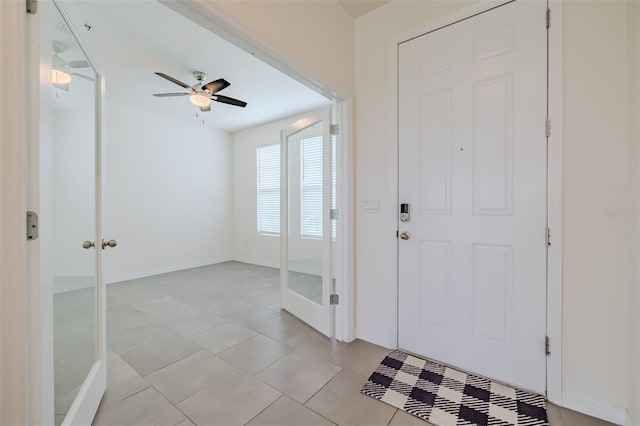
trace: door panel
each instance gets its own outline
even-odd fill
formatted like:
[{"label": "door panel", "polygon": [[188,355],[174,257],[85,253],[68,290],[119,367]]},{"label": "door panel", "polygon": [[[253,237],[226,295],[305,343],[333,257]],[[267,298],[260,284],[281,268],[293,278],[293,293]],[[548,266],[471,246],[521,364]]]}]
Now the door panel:
[{"label": "door panel", "polygon": [[329,304],[329,297],[331,286],[331,252],[332,228],[329,219],[329,211],[332,200],[332,158],[329,131],[330,117],[328,108],[311,114],[281,132],[281,179],[282,201],[281,212],[282,256],[281,275],[282,307],[327,336],[331,334],[331,310]]},{"label": "door panel", "polygon": [[409,233],[409,239],[399,241],[399,346],[410,351],[487,376],[540,392],[545,390],[545,357],[544,353],[546,286],[546,140],[544,132],[546,113],[546,30],[544,26],[545,3],[516,1],[404,43],[399,48],[399,202],[411,204],[410,221],[400,222],[399,231]]},{"label": "door panel", "polygon": [[[48,70],[44,84],[51,95],[49,99],[41,97],[40,114],[40,153],[40,173],[47,182],[32,190],[40,194],[43,225],[50,227],[52,232],[45,232],[40,247],[41,264],[48,266],[40,268],[42,291],[51,290],[50,296],[53,303],[52,340],[46,338],[48,330],[41,330],[44,345],[53,342],[53,417],[56,425],[90,424],[106,387],[106,357],[104,288],[100,272],[101,245],[100,224],[100,173],[102,80],[73,26],[73,19],[69,12],[71,5],[55,1],[42,3],[40,8],[40,67]],[[42,388],[40,392],[45,393],[50,389]]]}]

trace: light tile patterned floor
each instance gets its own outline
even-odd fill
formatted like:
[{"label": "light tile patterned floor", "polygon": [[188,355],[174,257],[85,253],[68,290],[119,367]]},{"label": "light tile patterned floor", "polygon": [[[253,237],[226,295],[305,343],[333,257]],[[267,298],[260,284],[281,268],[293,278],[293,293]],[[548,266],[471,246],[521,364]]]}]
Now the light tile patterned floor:
[{"label": "light tile patterned floor", "polygon": [[[310,426],[352,426],[363,425],[426,426],[425,422],[360,393],[361,386],[387,353],[387,349],[358,340],[350,344],[331,342],[289,314],[279,311],[278,270],[235,262],[221,264],[126,282],[108,286],[108,388],[94,422],[97,426],[193,425]],[[551,426],[600,426],[608,423],[550,405],[548,409]]]}]

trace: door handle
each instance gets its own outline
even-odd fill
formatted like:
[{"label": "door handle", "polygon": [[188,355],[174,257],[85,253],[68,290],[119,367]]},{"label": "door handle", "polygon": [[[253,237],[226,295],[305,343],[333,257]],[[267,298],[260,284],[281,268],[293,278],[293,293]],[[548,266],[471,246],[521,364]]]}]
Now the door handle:
[{"label": "door handle", "polygon": [[106,247],[110,247],[112,248],[117,246],[117,244],[116,240],[111,240],[105,241],[103,238],[102,243],[102,249],[105,249]]},{"label": "door handle", "polygon": [[87,249],[95,247],[95,246],[94,242],[88,240],[83,242],[82,247],[85,249]]},{"label": "door handle", "polygon": [[403,240],[408,240],[410,239],[410,235],[409,233],[405,231],[400,234],[400,238]]}]

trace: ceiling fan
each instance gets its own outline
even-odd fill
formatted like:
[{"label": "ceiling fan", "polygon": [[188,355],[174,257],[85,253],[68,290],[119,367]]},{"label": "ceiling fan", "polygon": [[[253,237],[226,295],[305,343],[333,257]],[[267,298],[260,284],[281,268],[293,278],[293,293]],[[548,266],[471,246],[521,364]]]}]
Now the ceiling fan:
[{"label": "ceiling fan", "polygon": [[194,71],[193,74],[198,83],[193,86],[191,86],[165,74],[157,71],[155,74],[172,82],[190,91],[187,93],[167,93],[155,94],[152,96],[161,97],[168,97],[189,96],[190,102],[199,107],[201,111],[205,112],[211,109],[210,105],[212,100],[218,102],[241,107],[245,107],[247,103],[243,101],[217,94],[231,84],[222,78],[203,84],[203,82],[206,78],[206,73],[199,71]]},{"label": "ceiling fan", "polygon": [[52,59],[52,82],[54,86],[63,90],[68,91],[73,75],[87,80],[94,81],[94,79],[88,76],[71,71],[75,69],[87,68],[91,65],[85,60],[67,61],[59,55],[66,50],[66,46],[61,42],[54,40],[53,43],[53,49],[54,53]]}]

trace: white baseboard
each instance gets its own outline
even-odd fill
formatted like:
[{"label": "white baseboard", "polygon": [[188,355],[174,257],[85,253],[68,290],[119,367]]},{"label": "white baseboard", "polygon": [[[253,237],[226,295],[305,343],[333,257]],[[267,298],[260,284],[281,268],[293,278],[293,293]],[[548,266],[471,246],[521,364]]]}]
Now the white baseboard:
[{"label": "white baseboard", "polygon": [[230,257],[223,257],[221,258],[213,259],[205,261],[190,263],[177,266],[165,267],[152,270],[122,274],[120,274],[106,278],[105,281],[107,284],[111,284],[158,275],[173,272],[190,269],[216,264],[235,260]]},{"label": "white baseboard", "polygon": [[397,345],[389,339],[384,336],[377,330],[361,328],[357,328],[355,331],[356,338],[362,340],[387,348],[392,349],[396,349]]},{"label": "white baseboard", "polygon": [[69,277],[53,276],[53,291],[54,295],[57,294],[75,291],[90,288],[95,287],[95,276],[87,276],[83,277],[73,276]]},{"label": "white baseboard", "polygon": [[272,262],[242,257],[235,257],[231,259],[231,260],[243,263],[253,264],[254,265],[273,268],[278,269],[280,268],[280,264],[276,262]]},{"label": "white baseboard", "polygon": [[566,392],[563,392],[562,398],[564,407],[576,411],[619,425],[624,425],[631,420],[624,408],[611,405],[589,399],[582,396]]},{"label": "white baseboard", "polygon": [[[276,269],[280,268],[280,263],[259,260],[248,258],[240,257],[236,257],[232,259],[238,262],[251,264],[259,266],[268,267]],[[321,276],[323,272],[312,268],[296,267],[290,267],[290,271],[311,275]]]}]

